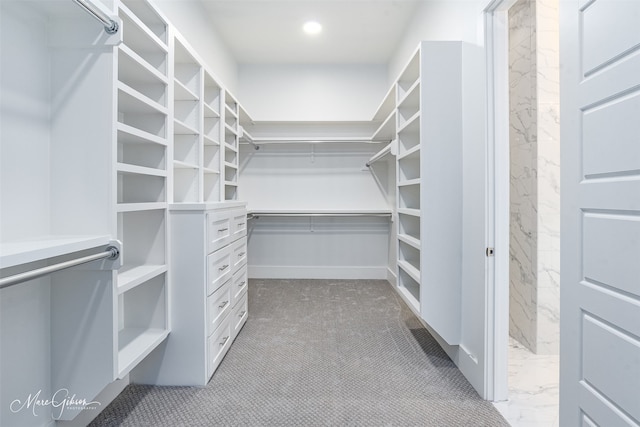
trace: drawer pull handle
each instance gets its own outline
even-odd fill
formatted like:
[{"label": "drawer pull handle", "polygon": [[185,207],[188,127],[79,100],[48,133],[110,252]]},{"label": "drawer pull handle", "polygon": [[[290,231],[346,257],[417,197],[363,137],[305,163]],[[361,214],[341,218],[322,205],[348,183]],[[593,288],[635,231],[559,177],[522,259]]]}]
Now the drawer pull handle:
[{"label": "drawer pull handle", "polygon": [[229,338],[229,336],[227,336],[223,338],[221,344],[220,342],[220,346],[224,346],[228,340]]},{"label": "drawer pull handle", "polygon": [[218,271],[222,271],[229,267],[229,265],[224,265],[218,269],[220,270]]},{"label": "drawer pull handle", "polygon": [[239,313],[239,317],[243,317],[246,313],[246,311],[243,311]]},{"label": "drawer pull handle", "polygon": [[247,252],[242,252],[238,254],[238,257],[243,257],[246,253]]},{"label": "drawer pull handle", "polygon": [[224,308],[228,303],[228,301],[224,301],[219,307],[220,308]]},{"label": "drawer pull handle", "polygon": [[218,229],[218,233],[219,232],[227,231],[228,230],[228,226],[227,228]]},{"label": "drawer pull handle", "polygon": [[243,282],[239,283],[239,285],[237,286],[242,287],[245,285],[246,281],[241,281]]}]

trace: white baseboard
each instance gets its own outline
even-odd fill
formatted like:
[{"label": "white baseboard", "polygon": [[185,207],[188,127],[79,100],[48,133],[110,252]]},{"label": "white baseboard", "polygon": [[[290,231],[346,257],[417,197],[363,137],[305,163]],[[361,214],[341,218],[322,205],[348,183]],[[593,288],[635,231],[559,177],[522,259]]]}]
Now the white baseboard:
[{"label": "white baseboard", "polygon": [[387,269],[387,273],[386,278],[389,283],[393,286],[396,287],[398,282],[397,281],[397,276],[392,269],[388,268]]},{"label": "white baseboard", "polygon": [[338,266],[254,266],[248,265],[248,274],[249,278],[275,279],[359,279],[382,280],[388,279],[387,267]]}]

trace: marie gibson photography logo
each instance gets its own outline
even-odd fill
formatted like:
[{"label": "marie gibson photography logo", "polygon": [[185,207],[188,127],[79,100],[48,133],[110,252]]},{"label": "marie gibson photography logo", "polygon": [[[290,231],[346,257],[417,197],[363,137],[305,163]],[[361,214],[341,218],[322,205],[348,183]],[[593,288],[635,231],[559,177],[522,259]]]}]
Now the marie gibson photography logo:
[{"label": "marie gibson photography logo", "polygon": [[34,416],[38,416],[37,409],[51,407],[51,415],[54,420],[60,420],[65,410],[75,410],[94,409],[102,403],[95,401],[88,401],[84,398],[78,398],[76,394],[71,394],[67,388],[62,388],[58,390],[48,399],[42,397],[42,390],[39,390],[35,393],[31,393],[24,399],[15,399],[10,403],[9,408],[11,412],[16,413],[24,411],[31,411]]}]

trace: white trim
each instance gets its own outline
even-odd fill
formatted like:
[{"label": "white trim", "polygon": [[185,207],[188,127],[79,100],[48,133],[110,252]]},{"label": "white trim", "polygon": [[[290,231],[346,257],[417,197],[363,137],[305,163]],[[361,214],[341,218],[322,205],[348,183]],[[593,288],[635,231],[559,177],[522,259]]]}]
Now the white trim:
[{"label": "white trim", "polygon": [[264,266],[248,265],[248,274],[249,278],[274,279],[350,279],[386,280],[388,276],[387,266],[382,266],[378,267],[374,266],[369,267],[357,266]]},{"label": "white trim", "polygon": [[487,400],[500,401],[508,399],[508,355],[509,301],[509,97],[508,74],[508,10],[517,0],[491,0],[484,11],[485,25],[485,40],[487,67],[487,214],[487,245],[495,248],[495,256],[487,259],[485,342],[485,396]]}]

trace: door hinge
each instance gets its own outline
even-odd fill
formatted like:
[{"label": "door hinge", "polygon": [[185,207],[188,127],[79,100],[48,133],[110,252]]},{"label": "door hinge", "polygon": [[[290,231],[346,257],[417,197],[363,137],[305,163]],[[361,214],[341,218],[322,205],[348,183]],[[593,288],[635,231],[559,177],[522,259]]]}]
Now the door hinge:
[{"label": "door hinge", "polygon": [[494,256],[494,253],[495,251],[493,247],[487,247],[486,250],[486,256],[489,257]]}]

